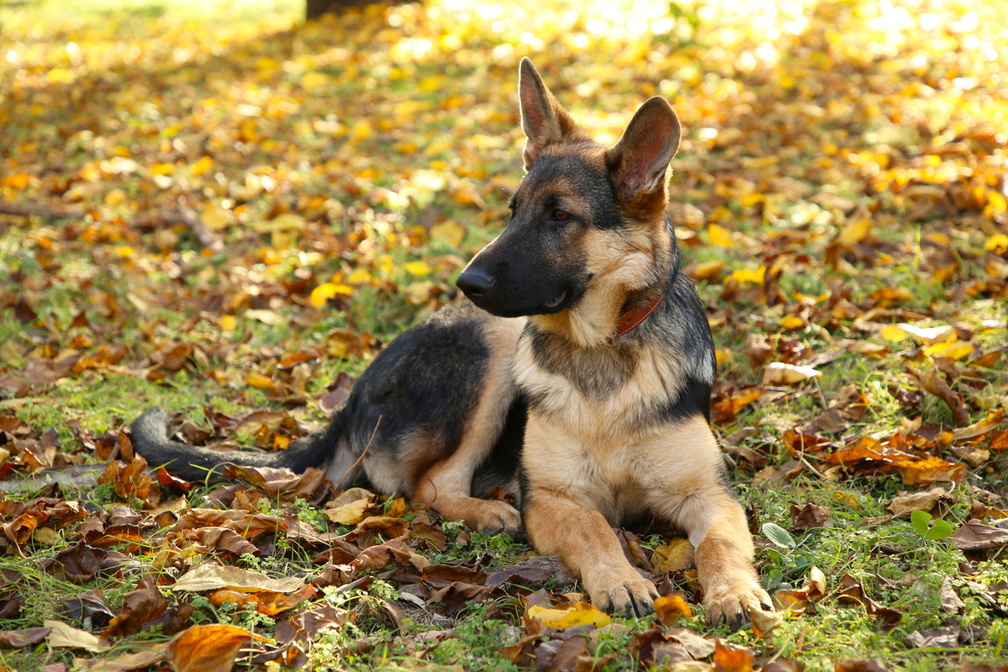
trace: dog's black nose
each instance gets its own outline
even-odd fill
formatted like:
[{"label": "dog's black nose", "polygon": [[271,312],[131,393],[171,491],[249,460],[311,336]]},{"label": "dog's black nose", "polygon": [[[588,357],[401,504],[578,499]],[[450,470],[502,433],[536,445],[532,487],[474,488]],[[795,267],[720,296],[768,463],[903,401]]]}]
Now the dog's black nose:
[{"label": "dog's black nose", "polygon": [[456,285],[460,289],[470,298],[483,296],[491,290],[495,282],[495,277],[483,269],[470,266],[463,271],[456,280]]}]

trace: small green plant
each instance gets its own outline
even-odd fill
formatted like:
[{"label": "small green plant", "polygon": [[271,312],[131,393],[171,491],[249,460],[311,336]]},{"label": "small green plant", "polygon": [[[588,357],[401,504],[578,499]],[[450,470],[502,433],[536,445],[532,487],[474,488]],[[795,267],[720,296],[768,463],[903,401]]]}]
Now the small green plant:
[{"label": "small green plant", "polygon": [[798,548],[800,545],[788,531],[774,523],[766,523],[760,528],[764,535],[777,548],[768,550],[767,554],[772,563],[764,573],[763,583],[764,587],[769,593],[779,588],[790,588],[794,586],[790,582],[801,579],[807,574],[810,567],[817,562],[817,557],[810,551]]},{"label": "small green plant", "polygon": [[953,528],[946,520],[939,519],[932,521],[932,515],[923,511],[913,511],[911,514],[911,523],[914,529],[923,541],[936,541],[944,539],[953,534]]}]

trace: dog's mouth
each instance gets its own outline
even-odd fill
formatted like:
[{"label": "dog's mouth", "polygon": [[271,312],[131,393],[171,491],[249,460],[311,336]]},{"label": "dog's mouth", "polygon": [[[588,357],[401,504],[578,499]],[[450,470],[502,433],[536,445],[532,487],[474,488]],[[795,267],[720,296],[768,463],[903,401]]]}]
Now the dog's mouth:
[{"label": "dog's mouth", "polygon": [[565,302],[568,296],[568,291],[564,290],[557,296],[543,304],[543,308],[551,312],[559,310]]}]

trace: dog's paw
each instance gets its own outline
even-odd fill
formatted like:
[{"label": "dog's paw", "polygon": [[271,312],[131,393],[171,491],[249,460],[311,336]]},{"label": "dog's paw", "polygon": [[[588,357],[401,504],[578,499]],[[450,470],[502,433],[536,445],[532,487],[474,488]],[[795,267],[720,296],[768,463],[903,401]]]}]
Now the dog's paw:
[{"label": "dog's paw", "polygon": [[735,631],[750,622],[750,614],[759,611],[773,612],[772,602],[767,592],[754,580],[748,577],[740,577],[735,579],[728,579],[708,585],[708,590],[704,597],[704,604],[707,609],[707,619],[709,623],[716,624],[723,619]]},{"label": "dog's paw", "polygon": [[506,533],[515,538],[519,538],[522,533],[521,513],[512,506],[503,501],[497,500],[479,500],[479,505],[466,513],[464,521],[468,527],[490,535],[495,535],[501,533]]},{"label": "dog's paw", "polygon": [[593,605],[606,612],[636,617],[641,617],[654,612],[654,600],[660,596],[653,583],[639,576],[616,579],[610,577],[601,585],[588,588],[589,596]]}]

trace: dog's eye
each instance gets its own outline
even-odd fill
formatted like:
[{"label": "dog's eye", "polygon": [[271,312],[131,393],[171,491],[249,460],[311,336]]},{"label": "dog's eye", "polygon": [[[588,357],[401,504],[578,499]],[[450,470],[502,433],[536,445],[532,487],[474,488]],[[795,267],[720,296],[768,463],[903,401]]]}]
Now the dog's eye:
[{"label": "dog's eye", "polygon": [[557,209],[552,212],[551,217],[553,221],[560,222],[564,222],[568,221],[571,217],[570,213]]}]

